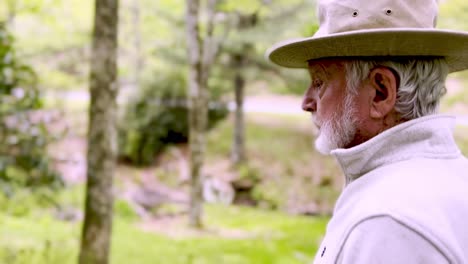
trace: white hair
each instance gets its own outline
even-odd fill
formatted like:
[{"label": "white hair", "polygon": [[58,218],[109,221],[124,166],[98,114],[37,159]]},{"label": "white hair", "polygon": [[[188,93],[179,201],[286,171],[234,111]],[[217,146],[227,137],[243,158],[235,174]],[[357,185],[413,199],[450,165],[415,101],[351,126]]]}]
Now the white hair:
[{"label": "white hair", "polygon": [[[321,123],[320,133],[316,139],[315,144],[316,149],[321,153],[328,156],[332,150],[345,147],[352,141],[356,134],[359,121],[356,115],[356,109],[353,104],[355,99],[353,94],[347,93],[338,109],[332,115],[332,117],[325,120]],[[319,123],[314,114],[312,117],[316,124]]]},{"label": "white hair", "polygon": [[346,75],[348,90],[351,94],[356,94],[357,90],[361,83],[369,77],[371,70],[378,66],[383,66],[392,70],[398,79],[397,96],[395,107],[396,111],[401,114],[401,118],[412,119],[437,113],[440,99],[446,92],[445,83],[449,70],[446,61],[442,58],[396,58],[394,59],[384,59],[370,60],[362,59],[350,60],[345,62]]}]

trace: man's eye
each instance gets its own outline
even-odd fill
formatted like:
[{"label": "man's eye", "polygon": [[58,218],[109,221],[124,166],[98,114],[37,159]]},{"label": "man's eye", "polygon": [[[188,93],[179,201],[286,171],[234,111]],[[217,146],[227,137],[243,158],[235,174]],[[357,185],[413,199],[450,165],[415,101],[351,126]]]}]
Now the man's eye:
[{"label": "man's eye", "polygon": [[313,87],[317,89],[320,89],[322,87],[323,83],[323,81],[321,80],[314,80],[312,84]]}]

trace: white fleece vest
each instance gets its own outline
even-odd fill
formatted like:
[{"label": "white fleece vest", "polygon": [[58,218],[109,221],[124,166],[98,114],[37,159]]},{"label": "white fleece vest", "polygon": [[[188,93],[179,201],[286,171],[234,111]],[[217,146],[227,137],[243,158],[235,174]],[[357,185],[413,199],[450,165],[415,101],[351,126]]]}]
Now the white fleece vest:
[{"label": "white fleece vest", "polygon": [[[332,218],[327,227],[326,235],[313,263],[337,263],[349,237],[353,230],[362,223],[372,221],[380,216],[390,217],[422,239],[426,240],[437,253],[449,263],[468,263],[468,160],[462,156],[453,139],[454,118],[446,116],[433,115],[406,122],[390,129],[362,144],[349,149],[337,149],[332,152],[340,164],[346,177],[346,185],[336,204]],[[352,254],[385,254],[385,251],[377,252],[361,251]],[[399,260],[412,259],[410,255],[403,256]],[[384,256],[380,259],[392,259],[396,256]],[[395,263],[390,261],[378,263]],[[366,243],[372,245],[372,240]]]}]

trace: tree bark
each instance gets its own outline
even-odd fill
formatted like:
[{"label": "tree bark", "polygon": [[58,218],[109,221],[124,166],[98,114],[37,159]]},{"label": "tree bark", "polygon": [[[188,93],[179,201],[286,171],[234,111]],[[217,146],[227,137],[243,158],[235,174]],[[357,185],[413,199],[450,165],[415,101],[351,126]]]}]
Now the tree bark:
[{"label": "tree bark", "polygon": [[117,41],[118,19],[118,0],[95,0],[95,16],[90,66],[90,92],[91,98],[89,112],[87,165],[87,183],[85,207],[85,217],[82,232],[79,264],[103,264],[109,262],[110,241],[112,228],[113,200],[112,188],[114,171],[116,159],[116,113],[117,108],[116,99],[118,90],[117,83]]},{"label": "tree bark", "polygon": [[235,111],[234,122],[234,134],[231,158],[232,163],[237,166],[245,162],[246,159],[245,155],[244,118],[243,104],[244,100],[244,91],[245,81],[244,77],[242,73],[242,69],[244,66],[245,58],[243,53],[234,55],[233,56],[233,63],[235,74],[234,78],[235,100],[236,107]]},{"label": "tree bark", "polygon": [[190,151],[189,156],[191,187],[191,196],[189,212],[189,225],[195,228],[202,228],[203,202],[203,198],[202,194],[203,182],[202,168],[204,160],[205,150],[205,134],[207,129],[208,107],[208,99],[209,97],[208,84],[209,75],[211,66],[218,52],[219,44],[215,43],[213,37],[215,8],[218,0],[209,0],[207,7],[207,31],[203,41],[200,36],[199,23],[199,8],[200,4],[199,0],[186,0],[187,11],[186,16],[187,40],[187,45],[189,66],[188,85],[189,127],[189,147]]},{"label": "tree bark", "polygon": [[[231,55],[233,69],[235,73],[234,80],[234,88],[236,109],[234,119],[234,132],[232,145],[231,160],[232,164],[236,166],[246,162],[247,158],[245,152],[245,126],[243,106],[244,102],[244,89],[246,81],[243,72],[248,63],[249,53],[250,55],[253,48],[252,43],[245,43],[237,45],[241,47],[238,52]],[[258,22],[258,12],[248,14],[238,13],[238,20],[237,29],[240,34],[242,31],[250,29],[256,26]]]},{"label": "tree bark", "polygon": [[202,72],[201,43],[199,35],[198,15],[199,13],[199,0],[186,0],[187,10],[186,17],[187,39],[187,44],[189,65],[188,86],[189,128],[189,159],[191,187],[189,215],[189,225],[199,229],[202,225],[202,187],[203,181],[201,173],[201,169],[203,161],[204,147],[204,132],[206,125],[206,113],[201,113],[204,110],[203,103],[206,92],[201,85]]}]

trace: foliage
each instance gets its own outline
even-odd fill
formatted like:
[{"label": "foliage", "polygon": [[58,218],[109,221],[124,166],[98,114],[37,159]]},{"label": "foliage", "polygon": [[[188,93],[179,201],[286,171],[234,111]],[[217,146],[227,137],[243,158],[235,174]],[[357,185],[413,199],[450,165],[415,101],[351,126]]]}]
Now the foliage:
[{"label": "foliage", "polygon": [[[39,76],[39,86],[47,91],[54,90],[60,91],[85,87],[88,76],[89,45],[92,20],[93,0],[8,0],[15,3],[17,7],[14,28],[14,33],[18,40],[19,52],[27,57],[28,63],[32,63]],[[231,53],[240,51],[244,43],[253,45],[254,51],[249,55],[253,61],[246,68],[248,83],[259,80],[267,81],[280,91],[284,91],[283,87],[295,86],[296,78],[289,73],[268,63],[263,56],[266,49],[273,43],[288,37],[295,37],[305,34],[309,35],[309,24],[303,21],[312,21],[311,15],[315,1],[309,0],[242,1],[226,0],[219,3],[215,33],[216,37],[223,40],[225,58]],[[119,77],[121,82],[133,87],[134,74],[138,67],[134,66],[137,53],[141,58],[142,72],[178,67],[186,65],[184,14],[185,14],[184,1],[178,0],[162,0],[158,1],[144,0],[121,0],[119,44]],[[225,94],[231,90],[230,66],[223,61],[214,67],[223,68],[217,72],[216,81],[223,82]],[[240,31],[235,28],[240,19],[238,15],[245,17],[258,13],[259,24],[254,28]],[[132,7],[138,2],[141,18],[136,26]],[[139,51],[135,46],[136,38],[135,26],[140,29]],[[5,15],[6,5],[0,1],[0,21]],[[206,14],[202,12],[202,20]],[[301,75],[303,80],[307,75]],[[206,29],[202,26],[201,31]]]},{"label": "foliage", "polygon": [[88,46],[90,39],[93,5],[93,1],[88,0],[8,0],[0,2],[0,20],[6,20],[9,12],[13,16],[10,28],[16,39],[17,53],[33,66],[39,77],[38,87],[48,90],[52,89],[61,90],[75,88],[84,86],[88,76],[88,60],[83,58],[89,57]]},{"label": "foliage", "polygon": [[[128,160],[137,165],[146,165],[151,163],[157,154],[161,153],[170,144],[186,143],[188,140],[188,112],[186,102],[186,82],[184,72],[173,72],[166,75],[155,75],[153,80],[149,81],[135,99],[131,100],[127,106],[124,114],[119,126],[119,150],[121,158]],[[210,129],[227,115],[227,108],[219,103],[213,105],[208,112],[209,118],[208,125]]]},{"label": "foliage", "polygon": [[442,28],[458,30],[468,30],[468,2],[464,0],[446,0],[444,1],[440,1],[440,13],[438,21],[438,25]]},{"label": "foliage", "polygon": [[61,183],[59,175],[51,169],[50,162],[47,155],[47,145],[52,140],[42,116],[44,113],[40,111],[41,103],[36,84],[36,75],[30,67],[21,63],[16,57],[13,47],[13,39],[7,32],[4,27],[0,25],[0,143],[0,184],[4,193],[8,196],[12,195],[16,187],[30,187],[37,188],[45,186],[53,188],[59,187]]},{"label": "foliage", "polygon": [[30,216],[37,212],[40,208],[48,208],[52,205],[55,205],[55,201],[54,199],[55,195],[50,189],[46,188],[35,189],[34,192],[28,189],[24,188],[22,189],[18,189],[14,194],[9,196],[3,192],[0,192],[0,209],[3,213],[18,217],[25,217]]},{"label": "foliage", "polygon": [[[206,222],[211,229],[197,232],[187,229],[185,221],[175,221],[163,226],[164,233],[171,229],[175,235],[146,231],[135,225],[130,221],[119,218],[115,219],[115,225],[112,240],[111,263],[118,264],[136,263],[140,264],[151,263],[171,264],[204,263],[246,264],[263,263],[293,264],[310,263],[318,247],[320,237],[324,232],[327,218],[292,217],[276,212],[270,212],[240,207],[230,207],[206,205]],[[79,233],[79,224],[61,222],[47,216],[19,218],[0,214],[0,263],[19,264],[59,264],[76,263]]]},{"label": "foliage", "polygon": [[[224,1],[222,7],[225,12],[235,17],[235,28],[230,29],[231,32],[223,45],[223,51],[225,56],[237,56],[239,55],[244,57],[244,64],[240,71],[247,82],[247,87],[256,82],[264,82],[268,83],[268,90],[273,93],[302,94],[307,85],[307,76],[304,71],[281,68],[267,61],[264,56],[267,49],[274,43],[288,38],[307,37],[313,35],[318,28],[316,24],[309,22],[314,21],[310,14],[313,13],[315,2],[306,0],[280,1],[244,1],[250,4],[239,5],[237,1]],[[225,68],[224,72],[229,72],[233,65],[225,64]],[[250,94],[256,91],[246,90]]]}]

